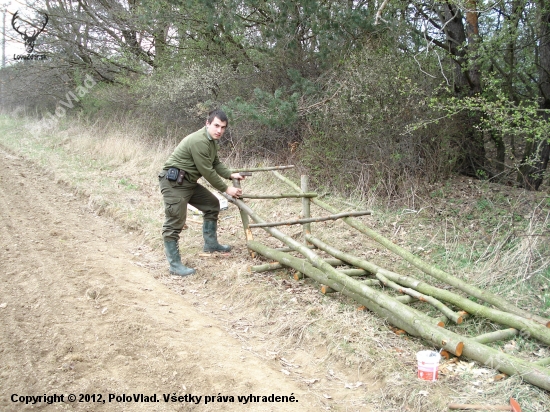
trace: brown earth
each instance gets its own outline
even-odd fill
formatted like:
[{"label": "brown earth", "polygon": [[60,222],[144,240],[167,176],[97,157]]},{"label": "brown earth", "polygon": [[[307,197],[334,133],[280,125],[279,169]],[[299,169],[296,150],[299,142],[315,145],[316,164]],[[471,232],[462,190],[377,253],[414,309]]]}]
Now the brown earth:
[{"label": "brown earth", "polygon": [[[0,411],[43,410],[119,410],[176,411],[199,410],[310,411],[328,408],[322,393],[281,373],[281,363],[255,355],[228,333],[219,320],[196,309],[196,297],[178,294],[158,280],[141,260],[139,238],[123,230],[107,218],[91,213],[85,200],[29,165],[21,158],[0,149],[0,360]],[[296,403],[257,403],[244,405],[238,401],[237,395],[295,395]],[[11,401],[13,397],[45,395],[64,394],[64,402],[49,404],[42,402],[31,405]],[[109,394],[124,395],[143,394],[149,396],[156,394],[160,403],[109,402]],[[198,406],[192,402],[164,402],[162,394],[203,396]],[[216,399],[205,405],[205,396],[218,396],[234,396],[234,402],[219,403]],[[101,402],[79,402],[80,394],[101,395]],[[76,394],[76,402],[68,402],[68,394]],[[345,410],[370,410],[364,406]]]}]

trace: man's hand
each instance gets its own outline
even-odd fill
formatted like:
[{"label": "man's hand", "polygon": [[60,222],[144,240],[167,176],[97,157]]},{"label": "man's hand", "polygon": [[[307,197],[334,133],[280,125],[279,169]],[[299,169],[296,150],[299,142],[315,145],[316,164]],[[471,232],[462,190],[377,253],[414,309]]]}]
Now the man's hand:
[{"label": "man's hand", "polygon": [[244,180],[246,176],[244,176],[239,173],[232,173],[231,175],[231,179],[242,180]]},{"label": "man's hand", "polygon": [[231,187],[231,186],[227,188],[225,192],[226,193],[231,196],[235,198],[237,198],[241,196],[242,194],[242,190],[241,188]]}]

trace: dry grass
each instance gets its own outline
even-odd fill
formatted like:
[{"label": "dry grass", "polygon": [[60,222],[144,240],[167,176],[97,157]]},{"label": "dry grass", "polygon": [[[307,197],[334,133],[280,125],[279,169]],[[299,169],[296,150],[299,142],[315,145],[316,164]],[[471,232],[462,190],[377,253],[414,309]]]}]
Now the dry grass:
[{"label": "dry grass", "polygon": [[[17,124],[4,118],[2,143],[40,164],[55,177],[89,199],[89,207],[96,212],[109,215],[131,230],[143,234],[144,249],[150,248],[151,268],[160,281],[196,300],[197,308],[223,321],[228,331],[259,357],[279,360],[297,381],[307,382],[306,376],[294,371],[289,364],[297,363],[315,378],[321,369],[326,372],[316,385],[327,391],[341,390],[347,382],[339,371],[345,371],[357,381],[368,382],[369,388],[331,404],[334,410],[359,410],[366,404],[376,411],[445,411],[447,402],[504,403],[513,395],[527,411],[546,411],[550,398],[548,394],[514,377],[498,382],[480,378],[479,364],[460,373],[449,373],[433,384],[416,379],[415,352],[427,348],[423,341],[394,334],[383,321],[371,313],[357,310],[357,305],[345,297],[320,295],[317,284],[309,280],[295,281],[287,270],[251,275],[247,268],[263,261],[249,257],[244,243],[239,213],[234,206],[220,216],[220,241],[236,246],[231,258],[203,258],[198,255],[202,246],[201,226],[191,222],[181,241],[184,258],[189,265],[199,268],[199,276],[183,280],[166,276],[159,235],[164,213],[155,175],[176,144],[151,141],[130,124],[82,126],[75,122],[33,137],[26,134],[25,120]],[[480,218],[464,224],[464,209],[475,211],[476,197],[468,193],[468,204],[459,206],[462,214],[452,215],[445,197],[407,199],[402,208],[387,209],[378,206],[375,198],[341,198],[327,194],[324,199],[344,210],[373,209],[375,214],[360,219],[396,243],[421,255],[459,276],[503,292],[520,284],[528,290],[539,287],[549,277],[548,224],[548,204],[537,198],[510,206],[531,216],[529,223],[522,226],[503,219],[492,225]],[[393,270],[421,276],[417,271],[364,236],[350,231],[343,222],[324,222],[313,225],[314,234],[346,251]],[[282,199],[273,201],[248,201],[258,214],[270,220],[285,220],[299,216],[300,200]],[[248,193],[280,192],[283,184],[267,173],[258,173],[242,183]],[[516,289],[516,295],[506,294],[525,307],[540,307],[539,297],[527,293],[521,296]],[[260,230],[254,230],[255,236],[264,243],[276,247],[283,245]],[[291,226],[284,231],[298,240],[301,236],[301,228]],[[312,216],[327,214],[313,205]],[[243,166],[257,166],[258,161],[248,160]]]}]

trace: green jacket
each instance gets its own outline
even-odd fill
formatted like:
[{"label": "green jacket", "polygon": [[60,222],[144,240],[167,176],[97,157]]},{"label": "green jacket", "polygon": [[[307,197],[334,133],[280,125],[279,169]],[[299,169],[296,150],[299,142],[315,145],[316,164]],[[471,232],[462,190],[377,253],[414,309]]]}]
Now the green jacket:
[{"label": "green jacket", "polygon": [[229,169],[220,161],[217,155],[218,143],[209,136],[205,127],[185,137],[179,144],[163,166],[165,170],[171,167],[175,167],[179,169],[185,170],[187,179],[195,184],[202,175],[213,187],[223,192],[227,190],[228,186],[220,177],[230,179],[231,173]]}]

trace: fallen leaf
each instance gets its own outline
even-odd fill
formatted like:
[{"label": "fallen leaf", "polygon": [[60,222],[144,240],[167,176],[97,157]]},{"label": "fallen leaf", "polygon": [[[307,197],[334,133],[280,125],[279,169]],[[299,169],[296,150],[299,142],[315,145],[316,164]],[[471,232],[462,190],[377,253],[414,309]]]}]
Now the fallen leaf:
[{"label": "fallen leaf", "polygon": [[429,392],[427,391],[419,391],[418,394],[424,396],[428,396]]},{"label": "fallen leaf", "polygon": [[331,396],[327,394],[323,394],[323,396],[327,399],[332,399],[332,397]]},{"label": "fallen leaf", "polygon": [[290,375],[290,372],[289,371],[285,369],[281,369],[281,372],[286,375]]},{"label": "fallen leaf", "polygon": [[0,304],[0,308],[6,308],[7,307],[7,303],[3,302],[5,303]]}]

